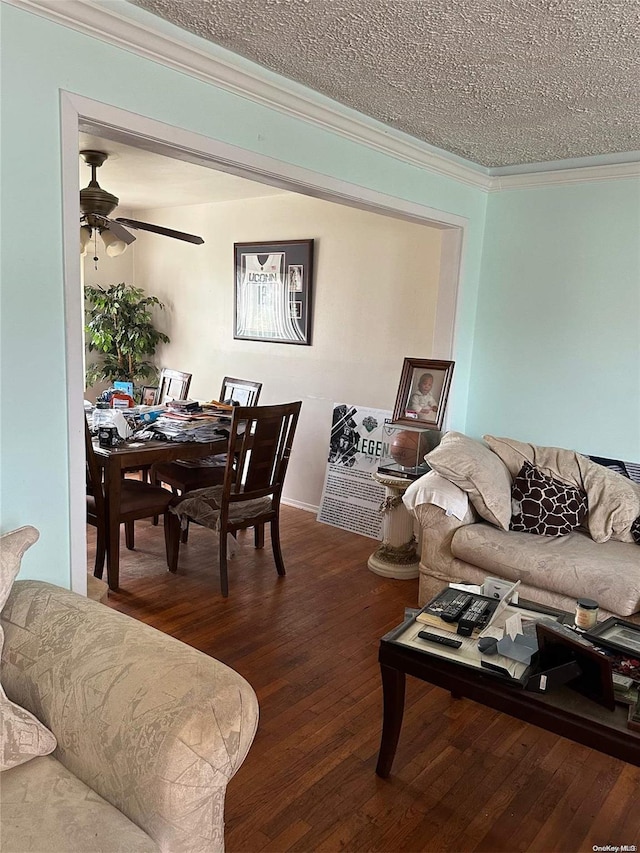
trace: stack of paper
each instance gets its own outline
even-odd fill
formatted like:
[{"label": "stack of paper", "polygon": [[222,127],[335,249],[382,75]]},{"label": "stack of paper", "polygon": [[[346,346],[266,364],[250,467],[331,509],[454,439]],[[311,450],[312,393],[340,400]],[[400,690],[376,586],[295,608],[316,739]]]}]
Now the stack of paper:
[{"label": "stack of paper", "polygon": [[190,441],[203,442],[215,441],[228,433],[228,420],[201,414],[189,415],[166,414],[159,417],[153,426],[154,430],[172,441],[186,442]]}]

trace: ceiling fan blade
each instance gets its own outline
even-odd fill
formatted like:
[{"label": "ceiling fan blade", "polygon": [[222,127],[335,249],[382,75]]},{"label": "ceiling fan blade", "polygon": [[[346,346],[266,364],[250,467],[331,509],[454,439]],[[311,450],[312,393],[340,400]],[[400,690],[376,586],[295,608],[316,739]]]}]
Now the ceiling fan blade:
[{"label": "ceiling fan blade", "polygon": [[151,232],[170,237],[195,244],[203,244],[204,240],[200,237],[171,229],[126,218],[117,218],[117,222],[132,228]]},{"label": "ceiling fan blade", "polygon": [[135,241],[137,238],[128,231],[120,224],[114,220],[106,220],[107,223],[106,228],[116,237],[128,245]]}]

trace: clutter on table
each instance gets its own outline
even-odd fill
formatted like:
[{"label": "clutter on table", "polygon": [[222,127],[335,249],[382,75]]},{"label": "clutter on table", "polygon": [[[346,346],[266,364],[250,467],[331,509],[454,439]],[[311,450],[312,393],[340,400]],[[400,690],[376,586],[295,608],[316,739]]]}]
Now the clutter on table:
[{"label": "clutter on table", "polygon": [[124,390],[116,388],[116,384],[125,385],[129,383],[114,383],[114,387],[106,390],[97,397],[95,406],[85,399],[85,411],[92,433],[100,436],[100,445],[112,447],[134,436],[138,440],[162,439],[184,442],[188,441],[209,442],[227,434],[233,405],[219,401],[200,402],[192,399],[180,400],[169,399],[160,405],[138,405],[131,395]]}]

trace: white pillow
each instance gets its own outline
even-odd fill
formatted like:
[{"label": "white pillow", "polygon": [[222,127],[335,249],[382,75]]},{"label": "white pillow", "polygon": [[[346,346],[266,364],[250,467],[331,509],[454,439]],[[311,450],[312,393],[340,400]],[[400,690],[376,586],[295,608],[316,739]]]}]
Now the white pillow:
[{"label": "white pillow", "polygon": [[[33,757],[50,754],[56,747],[57,743],[53,734],[29,712],[9,700],[0,684],[0,771],[6,770],[26,762]],[[4,607],[8,598],[14,581],[19,572],[23,554],[39,537],[39,532],[34,527],[26,526],[0,536],[0,611]],[[0,623],[0,653],[2,652],[4,641],[4,633]]]}]

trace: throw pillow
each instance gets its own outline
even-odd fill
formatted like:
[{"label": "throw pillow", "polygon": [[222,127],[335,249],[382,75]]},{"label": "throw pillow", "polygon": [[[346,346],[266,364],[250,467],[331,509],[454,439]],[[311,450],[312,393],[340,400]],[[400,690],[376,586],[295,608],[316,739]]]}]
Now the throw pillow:
[{"label": "throw pillow", "polygon": [[526,461],[514,481],[512,488],[512,514],[510,530],[555,537],[566,535],[579,527],[586,515],[588,510],[586,494],[580,490],[545,475]]},{"label": "throw pillow", "polygon": [[[23,763],[34,757],[51,753],[56,747],[57,743],[53,734],[29,712],[9,700],[0,684],[0,770],[6,770]],[[19,571],[23,554],[40,536],[34,527],[26,526],[0,536],[0,611],[4,606],[8,598],[14,581]],[[4,633],[0,623],[0,654],[4,643]]]},{"label": "throw pillow", "polygon": [[446,433],[437,447],[424,457],[430,468],[466,492],[476,511],[482,518],[503,530],[508,530],[511,516],[511,477],[507,468],[498,456],[481,443],[458,432],[451,431]]},{"label": "throw pillow", "polygon": [[640,512],[640,485],[627,477],[609,469],[574,451],[553,447],[538,446],[507,438],[498,438],[485,434],[484,439],[495,454],[501,458],[513,477],[517,475],[526,460],[546,475],[570,484],[586,493],[589,510],[586,522],[591,538],[599,544],[612,539],[624,542],[634,542],[631,527]]}]

